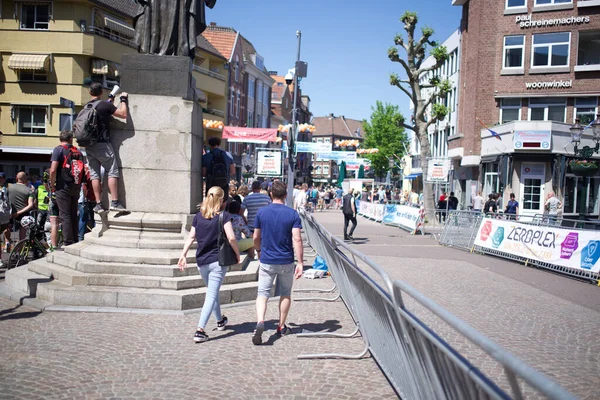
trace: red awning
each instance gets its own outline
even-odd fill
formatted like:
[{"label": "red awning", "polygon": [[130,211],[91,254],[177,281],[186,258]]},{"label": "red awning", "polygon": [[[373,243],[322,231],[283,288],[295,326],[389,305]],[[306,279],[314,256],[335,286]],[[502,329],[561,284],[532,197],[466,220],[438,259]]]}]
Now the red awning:
[{"label": "red awning", "polygon": [[222,139],[226,139],[230,142],[239,142],[252,143],[265,144],[269,142],[277,142],[277,129],[255,128],[225,126],[223,129]]}]

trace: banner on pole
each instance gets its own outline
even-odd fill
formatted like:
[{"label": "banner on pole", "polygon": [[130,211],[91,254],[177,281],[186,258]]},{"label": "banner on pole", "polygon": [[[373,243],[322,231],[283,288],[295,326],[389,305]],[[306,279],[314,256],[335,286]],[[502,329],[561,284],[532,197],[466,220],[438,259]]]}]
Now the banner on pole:
[{"label": "banner on pole", "polygon": [[297,153],[319,153],[330,152],[332,151],[332,147],[331,143],[324,143],[302,142],[295,142],[295,149]]},{"label": "banner on pole", "polygon": [[281,151],[257,151],[257,162],[256,175],[261,176],[273,176],[273,177],[282,175],[282,155]]},{"label": "banner on pole", "polygon": [[329,161],[329,160],[337,162],[352,160],[357,159],[357,153],[348,151],[330,151],[332,152],[317,153],[316,161]]},{"label": "banner on pole", "polygon": [[575,230],[560,228],[528,225],[513,221],[490,219],[484,219],[481,223],[474,244],[483,248],[504,252],[528,259],[571,268],[591,271],[596,273],[600,272],[600,233],[595,231]]}]

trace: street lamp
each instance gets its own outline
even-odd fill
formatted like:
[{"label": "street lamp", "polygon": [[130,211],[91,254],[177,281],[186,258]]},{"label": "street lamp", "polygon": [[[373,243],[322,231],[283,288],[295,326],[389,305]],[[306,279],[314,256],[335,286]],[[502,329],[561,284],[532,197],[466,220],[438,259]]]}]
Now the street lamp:
[{"label": "street lamp", "polygon": [[[594,153],[600,153],[600,114],[598,114],[596,120],[593,121],[588,127],[583,127],[580,123],[580,119],[578,117],[575,121],[575,124],[570,127],[571,138],[571,142],[574,147],[574,154],[581,157],[586,158],[591,158]],[[580,149],[578,148],[581,142],[582,135],[584,130],[589,127],[593,128],[592,129],[593,139],[596,144],[597,145],[593,148],[586,146]]]}]

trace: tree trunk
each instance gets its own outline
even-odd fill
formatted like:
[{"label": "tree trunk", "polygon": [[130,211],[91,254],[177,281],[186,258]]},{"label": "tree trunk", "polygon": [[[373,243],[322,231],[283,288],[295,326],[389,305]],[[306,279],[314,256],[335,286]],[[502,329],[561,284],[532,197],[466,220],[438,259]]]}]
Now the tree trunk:
[{"label": "tree trunk", "polygon": [[431,183],[426,183],[426,181],[428,170],[428,159],[430,155],[430,146],[427,133],[426,123],[422,122],[418,122],[416,127],[421,147],[420,156],[423,184],[423,204],[426,212],[430,218],[435,218],[435,201],[433,191],[433,187]]}]

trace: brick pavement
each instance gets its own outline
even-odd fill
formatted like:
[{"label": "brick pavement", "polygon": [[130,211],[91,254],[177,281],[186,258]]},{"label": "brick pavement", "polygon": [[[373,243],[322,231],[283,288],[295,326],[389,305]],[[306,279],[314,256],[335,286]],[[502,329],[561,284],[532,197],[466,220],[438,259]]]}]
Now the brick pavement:
[{"label": "brick pavement", "polygon": [[[428,236],[411,236],[397,228],[385,226],[359,217],[359,225],[354,235],[356,239],[354,246],[384,268],[391,278],[403,280],[502,346],[582,399],[600,399],[600,388],[589,380],[600,375],[600,343],[597,336],[600,331],[600,287],[493,257],[476,255],[463,251],[440,246]],[[410,299],[405,299],[407,307],[437,332],[485,373],[498,380],[507,389],[501,366],[444,323]],[[339,212],[315,213],[317,219],[332,233],[342,238],[342,219]],[[526,388],[528,397],[537,397],[530,389]]]},{"label": "brick pavement", "polygon": [[[263,336],[268,342],[262,346],[252,346],[251,339],[255,309],[252,304],[237,305],[223,309],[231,324],[225,332],[211,331],[215,326],[213,319],[206,328],[212,340],[199,344],[193,343],[192,338],[199,314],[179,316],[130,314],[39,312],[0,298],[0,399],[109,399],[149,399],[224,398],[247,399],[382,399],[395,398],[395,394],[371,357],[356,361],[340,360],[296,360],[298,354],[326,352],[359,353],[363,347],[362,339],[301,338],[293,334],[277,340],[275,333],[276,303],[269,303],[267,330]],[[293,302],[289,318],[290,325],[296,334],[303,329],[351,332],[355,326],[342,302],[333,303]],[[332,280],[328,278],[314,281],[303,279],[297,281],[297,288],[331,288]]]}]

